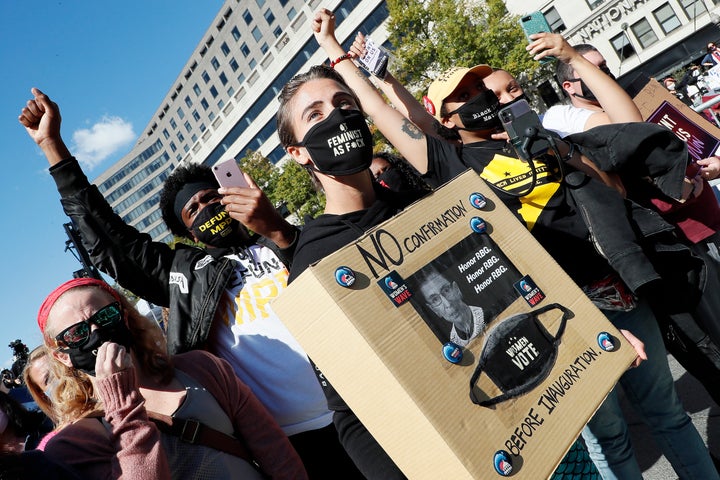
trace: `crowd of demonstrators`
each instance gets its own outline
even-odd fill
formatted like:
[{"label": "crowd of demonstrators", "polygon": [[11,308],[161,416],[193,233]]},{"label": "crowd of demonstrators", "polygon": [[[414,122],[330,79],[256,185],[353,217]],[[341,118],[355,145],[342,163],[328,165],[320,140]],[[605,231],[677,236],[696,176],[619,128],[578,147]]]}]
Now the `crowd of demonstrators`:
[{"label": "crowd of demonstrators", "polygon": [[[57,382],[52,394],[52,405],[58,419],[58,431],[46,444],[43,451],[52,460],[65,463],[87,478],[307,478],[303,465],[284,433],[248,387],[238,379],[227,362],[201,350],[171,356],[167,354],[163,335],[158,326],[139,313],[127,300],[103,281],[91,278],[80,278],[65,282],[50,293],[40,307],[38,321],[45,345],[51,351],[53,375]],[[188,442],[184,436],[188,428],[194,429],[194,442]]]},{"label": "crowd of demonstrators", "polygon": [[[654,433],[658,436],[664,452],[680,475],[695,478],[717,477],[705,445],[677,398],[657,323],[644,298],[636,305],[627,305],[627,311],[604,311],[616,326],[629,328],[645,342],[650,360],[624,374],[620,381],[631,400],[649,422]],[[515,155],[504,140],[497,140],[497,112],[500,107],[497,97],[485,84],[493,74],[488,66],[478,66],[471,69],[455,69],[440,76],[429,89],[425,104],[436,120],[449,128],[456,128],[463,141],[459,170],[464,164],[473,168],[490,184],[509,177],[522,178],[528,169],[515,159]],[[503,191],[498,192],[502,200],[524,220],[533,234],[580,286],[590,284],[613,273],[605,259],[599,256],[587,240],[590,236],[584,219],[580,217],[569,188],[547,172],[531,192],[522,194],[527,199],[523,202]],[[610,479],[616,474],[621,478],[640,478],[641,474],[629,442],[628,428],[613,392],[584,430],[584,436],[602,473]],[[445,145],[428,135],[427,165],[414,165],[421,173],[451,168],[456,163],[457,149]],[[400,111],[417,109],[417,102],[411,101],[402,107],[394,103],[413,98],[408,94],[399,95],[397,82],[391,77],[379,83],[384,92]],[[535,58],[558,55],[557,51],[539,53],[546,48],[535,42],[529,48]],[[623,188],[613,176],[603,173],[597,177],[607,181],[622,192]],[[501,97],[506,90],[517,90],[516,83],[503,82],[497,86]],[[588,88],[598,87],[613,80],[607,79],[589,79]],[[584,59],[577,64],[577,70],[597,68]],[[588,158],[578,165],[590,166],[587,171],[594,175],[597,166],[587,165]],[[528,212],[527,205],[539,205],[542,212]],[[575,259],[580,251],[585,260],[579,269]],[[525,184],[514,185],[517,192],[527,191]],[[405,154],[399,144],[393,144],[408,158],[423,158]],[[563,243],[562,230],[571,227]],[[572,239],[577,246],[570,249],[567,240]],[[675,185],[679,198],[683,196],[679,185]],[[425,132],[432,133],[436,129],[424,127]],[[418,118],[421,114],[414,112],[410,118]],[[631,122],[638,119],[628,118],[620,121]],[[491,112],[484,118],[479,112]],[[602,200],[612,196],[609,190]],[[376,124],[384,134],[382,123]],[[671,445],[685,445],[682,449]],[[415,122],[425,125],[429,122]]]},{"label": "crowd of demonstrators", "polygon": [[720,51],[716,46],[715,42],[709,42],[707,45],[706,54],[703,58],[701,62],[702,67],[711,68],[720,63]]},{"label": "crowd of demonstrators", "polygon": [[269,304],[285,288],[298,230],[281,218],[261,191],[248,175],[249,188],[220,189],[209,167],[194,165],[177,168],[165,182],[159,203],[163,218],[172,233],[205,244],[205,249],[179,244],[173,249],[128,226],[111,208],[95,186],[91,185],[64,143],[60,133],[60,109],[43,93],[33,88],[33,97],[22,110],[20,121],[47,157],[65,212],[77,227],[95,266],[137,295],[157,305],[168,307],[167,340],[169,354],[177,354],[196,349],[205,349],[228,361],[239,378],[248,385],[288,436],[311,477],[360,478],[360,474],[340,444],[325,397],[316,379],[314,367],[302,348],[273,312]]},{"label": "crowd of demonstrators", "polygon": [[[199,165],[178,167],[164,183],[160,204],[163,220],[173,234],[204,244],[205,248],[158,243],[124,223],[90,182],[62,140],[59,107],[37,88],[21,113],[20,122],[46,156],[66,213],[77,227],[96,267],[139,296],[164,308],[166,332],[151,324],[122,296],[99,279],[75,279],[62,284],[47,297],[37,317],[45,343],[31,354],[25,370],[30,395],[56,426],[36,450],[0,458],[0,464],[19,474],[46,468],[48,478],[195,478],[199,475],[227,478],[406,478],[276,316],[268,304],[310,265],[344,246],[470,167],[492,187],[510,174],[511,187],[496,188],[499,197],[581,287],[611,280],[619,293],[625,281],[638,296],[624,295],[620,304],[603,303],[603,311],[639,354],[619,381],[681,478],[719,479],[706,447],[677,398],[656,320],[639,276],[659,281],[665,257],[646,258],[642,250],[629,261],[599,255],[590,239],[590,225],[613,225],[597,243],[617,249],[653,248],[652,239],[634,233],[632,218],[618,212],[628,191],[619,176],[590,159],[608,152],[607,132],[598,146],[553,140],[554,154],[537,159],[544,166],[529,185],[526,162],[521,162],[499,129],[498,108],[523,96],[521,87],[510,73],[483,65],[446,71],[430,85],[423,108],[391,74],[377,82],[394,106],[390,107],[351,59],[363,53],[360,35],[349,56],[335,39],[335,15],[321,8],[311,21],[315,38],[332,61],[331,67],[315,66],[291,79],[281,91],[277,122],[279,141],[293,159],[303,166],[326,193],[326,210],[300,230],[284,221],[248,175],[249,187],[219,188],[210,168]],[[580,131],[611,124],[639,125],[641,120],[613,79],[558,36],[539,34],[527,49],[537,60],[551,54],[570,69],[562,87],[590,113],[567,110],[563,115]],[[642,478],[614,390],[583,431],[585,442],[575,442],[572,453],[589,466],[582,478]],[[672,184],[665,196],[685,209],[701,196],[705,180],[718,175],[720,160],[700,163],[699,175],[685,183],[664,171],[654,170],[658,182]],[[403,157],[374,155],[366,113]],[[344,154],[334,155],[326,141],[348,127],[361,141]],[[710,236],[689,238],[690,245],[717,245],[717,225]],[[179,437],[186,426],[197,427],[198,441],[192,445]],[[591,202],[593,218],[580,215],[579,198]],[[637,126],[629,132],[607,130],[615,136],[650,133]],[[648,152],[625,149],[625,157]],[[611,212],[597,218],[601,205]],[[666,233],[665,222],[651,226]]]},{"label": "crowd of demonstrators", "polygon": [[[689,156],[683,182],[689,194],[685,200],[672,199],[645,178],[621,173],[621,180],[628,197],[644,207],[658,211],[667,221],[676,227],[675,232],[703,262],[705,273],[698,275],[698,283],[704,278],[701,295],[687,308],[676,311],[673,305],[660,303],[655,313],[662,327],[666,346],[688,372],[700,380],[716,402],[720,404],[720,318],[720,301],[715,293],[720,289],[720,233],[720,206],[708,181],[720,176],[720,157],[711,157],[694,161]],[[628,116],[642,118],[639,111],[627,93],[615,82],[608,86],[606,80],[614,78],[601,68],[606,63],[601,54],[588,45],[571,48],[560,35],[551,35],[545,40],[550,46],[559,45],[565,50],[580,55],[598,67],[586,69],[583,73],[577,72],[569,62],[558,62],[556,73],[571,103],[562,107],[552,107],[543,118],[543,125],[572,141],[594,126],[627,121]],[[599,94],[577,96],[576,84],[568,79],[587,79],[590,83],[597,78],[605,82],[602,88],[595,87]],[[556,108],[565,112],[564,116],[550,114]],[[673,295],[662,296],[673,299]],[[676,296],[682,293],[676,290]],[[672,303],[678,304],[677,298]]]},{"label": "crowd of demonstrators", "polygon": [[[281,105],[278,114],[278,130],[281,143],[292,157],[317,177],[326,193],[327,206],[323,215],[305,225],[300,237],[290,277],[291,282],[308,266],[357,238],[369,229],[392,216],[414,200],[396,195],[392,198],[374,185],[367,169],[371,159],[370,134],[361,113],[370,116],[383,134],[424,177],[429,184],[440,185],[467,168],[458,162],[448,167],[427,172],[428,142],[424,134],[400,112],[387,104],[351,61],[342,61],[348,58],[334,36],[334,15],[322,8],[313,19],[313,30],[320,45],[331,59],[338,59],[333,69],[320,66],[311,68],[309,72],[297,76],[286,85],[280,96]],[[335,410],[335,421],[344,445],[368,478],[403,478],[402,474],[331,385],[331,379],[325,385],[330,407]],[[327,139],[339,133],[342,122],[364,139],[364,147],[351,151],[340,159],[333,159],[332,151],[326,151]]]}]

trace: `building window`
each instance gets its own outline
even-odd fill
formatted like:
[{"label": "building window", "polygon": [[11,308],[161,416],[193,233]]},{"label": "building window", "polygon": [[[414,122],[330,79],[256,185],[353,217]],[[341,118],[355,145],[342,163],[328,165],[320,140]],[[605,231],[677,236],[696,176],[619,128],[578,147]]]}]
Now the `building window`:
[{"label": "building window", "polygon": [[275,17],[273,13],[269,7],[265,12],[264,15],[264,17],[268,24],[269,25],[273,23],[275,19]]},{"label": "building window", "polygon": [[243,43],[240,48],[241,52],[246,58],[249,54],[250,56],[250,50],[246,43]]},{"label": "building window", "polygon": [[205,81],[203,82],[207,83],[210,81],[210,77],[208,73],[205,71],[203,71],[201,75],[201,78]]},{"label": "building window", "polygon": [[284,7],[288,2],[290,0],[280,0],[280,5]]},{"label": "building window", "polygon": [[167,129],[164,129],[162,133],[165,138],[165,139],[169,139],[170,135]]},{"label": "building window", "polygon": [[189,96],[186,96],[185,98],[185,102],[188,108],[192,106],[192,101]]},{"label": "building window", "polygon": [[231,58],[229,64],[233,72],[237,70],[239,68],[239,64],[237,62],[234,58]]},{"label": "building window", "polygon": [[260,41],[262,37],[262,33],[258,27],[256,25],[252,30],[252,34],[253,36],[256,41]]},{"label": "building window", "polygon": [[180,106],[177,110],[177,114],[180,119],[184,118],[184,112]]},{"label": "building window", "polygon": [[229,97],[230,97],[234,94],[235,90],[233,86],[230,86],[227,91],[228,98]]},{"label": "building window", "polygon": [[188,153],[189,149],[189,147],[186,143],[184,146],[183,144],[183,151],[186,153]]},{"label": "building window", "polygon": [[223,100],[221,99],[222,100],[218,101],[217,107],[218,105],[218,110],[222,109],[223,108],[225,104]]},{"label": "building window", "polygon": [[681,26],[681,23],[674,11],[670,5],[666,3],[659,8],[653,11],[653,14],[665,34],[667,34]]},{"label": "building window", "polygon": [[213,121],[215,117],[215,113],[212,111],[210,111],[208,116],[210,121],[212,122]]},{"label": "building window", "polygon": [[680,0],[679,2],[689,19],[693,19],[707,11],[706,7],[702,0]]},{"label": "building window", "polygon": [[631,26],[632,31],[638,40],[642,48],[646,48],[659,40],[652,28],[650,24],[646,19],[642,19]]},{"label": "building window", "polygon": [[257,63],[257,62],[254,58],[250,60],[249,65],[250,68],[253,69],[256,67]]},{"label": "building window", "polygon": [[267,42],[264,42],[260,48],[261,52],[263,55],[269,50],[269,46],[268,46]]},{"label": "building window", "polygon": [[197,135],[193,133],[191,136],[191,142],[194,143],[197,141]]},{"label": "building window", "polygon": [[205,111],[206,110],[209,108],[209,104],[205,98],[204,97],[201,101],[201,105]]},{"label": "building window", "polygon": [[551,28],[554,33],[560,33],[566,30],[566,27],[556,8],[552,6],[544,15]]},{"label": "building window", "polygon": [[170,126],[171,126],[173,130],[177,128],[177,125],[175,120],[174,119],[170,119]]},{"label": "building window", "polygon": [[180,132],[178,132],[177,136],[179,141],[182,142],[184,142],[184,135]]},{"label": "building window", "polygon": [[217,71],[220,66],[220,64],[216,57],[213,56],[211,60],[211,64],[214,69],[215,70]]},{"label": "building window", "polygon": [[257,3],[258,7],[261,7],[265,4],[265,0],[256,0],[256,5]]},{"label": "building window", "polygon": [[231,31],[231,33],[235,41],[237,41],[240,39],[241,35],[239,30],[236,25]]},{"label": "building window", "polygon": [[230,53],[230,49],[226,42],[223,42],[221,46],[221,50],[224,55],[225,56],[226,56]]},{"label": "building window", "polygon": [[197,83],[193,86],[193,90],[198,97],[201,93],[201,90]]},{"label": "building window", "polygon": [[174,142],[170,142],[170,147],[173,153],[174,152],[178,149],[177,148]]},{"label": "building window", "polygon": [[626,59],[634,55],[635,55],[635,51],[628,38],[625,33],[621,33],[613,38],[612,37],[610,41],[613,47],[621,62]]},{"label": "building window", "polygon": [[297,13],[294,7],[293,7],[287,12],[288,19],[292,20],[296,15]]},{"label": "building window", "polygon": [[278,38],[282,33],[282,28],[279,26],[277,26],[273,31],[275,38]]},{"label": "building window", "polygon": [[586,0],[587,3],[591,10],[593,10],[595,9],[604,3],[607,0]]},{"label": "building window", "polygon": [[221,80],[222,85],[226,85],[228,81],[228,80],[224,72],[221,72],[219,76],[220,82]]},{"label": "building window", "polygon": [[206,129],[206,127],[204,123],[201,123],[199,126],[199,128],[201,132],[201,133],[205,131]]},{"label": "building window", "polygon": [[218,90],[213,86],[211,86],[210,90],[209,90],[214,99],[215,98],[216,98],[218,94]]},{"label": "building window", "polygon": [[192,129],[191,125],[189,121],[186,121],[184,124],[184,126],[187,132],[190,133]]},{"label": "building window", "polygon": [[248,26],[253,20],[253,18],[249,10],[246,10],[243,14],[243,18]]},{"label": "building window", "polygon": [[241,84],[245,81],[245,75],[244,73],[240,73],[238,77],[238,81],[240,85]]},{"label": "building window", "polygon": [[193,110],[192,115],[195,121],[199,121],[200,119],[200,114],[196,111],[198,110]]}]

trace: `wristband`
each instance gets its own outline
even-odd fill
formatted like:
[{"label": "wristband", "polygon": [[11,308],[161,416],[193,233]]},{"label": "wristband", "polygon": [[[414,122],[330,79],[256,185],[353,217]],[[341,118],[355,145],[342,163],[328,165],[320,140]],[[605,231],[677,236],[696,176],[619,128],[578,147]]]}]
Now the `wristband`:
[{"label": "wristband", "polygon": [[571,142],[564,142],[569,145],[569,149],[568,153],[561,159],[565,162],[569,161],[573,156],[575,152],[575,144]]},{"label": "wristband", "polygon": [[330,67],[334,69],[335,65],[336,65],[342,61],[347,60],[352,58],[351,54],[349,53],[345,53],[333,61],[330,62]]}]

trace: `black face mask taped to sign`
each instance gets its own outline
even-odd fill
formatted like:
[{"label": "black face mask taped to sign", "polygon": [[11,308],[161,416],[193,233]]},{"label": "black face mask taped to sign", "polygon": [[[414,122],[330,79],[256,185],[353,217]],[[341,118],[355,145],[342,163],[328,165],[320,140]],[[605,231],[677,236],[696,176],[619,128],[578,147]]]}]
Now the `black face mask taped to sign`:
[{"label": "black face mask taped to sign", "polygon": [[[529,392],[547,377],[555,363],[558,352],[558,347],[568,319],[574,316],[572,312],[558,304],[551,304],[533,311],[512,316],[502,321],[488,332],[478,365],[470,380],[470,396],[473,403],[487,407]],[[500,396],[480,401],[474,391],[475,386],[483,370],[502,392]],[[556,308],[564,312],[555,336],[550,334],[539,319],[538,315]]]},{"label": "black face mask taped to sign", "polygon": [[372,159],[372,135],[361,112],[353,109],[335,108],[326,118],[313,126],[307,131],[301,143],[296,144],[306,148],[318,172],[329,175],[340,176],[354,174],[369,169]]}]

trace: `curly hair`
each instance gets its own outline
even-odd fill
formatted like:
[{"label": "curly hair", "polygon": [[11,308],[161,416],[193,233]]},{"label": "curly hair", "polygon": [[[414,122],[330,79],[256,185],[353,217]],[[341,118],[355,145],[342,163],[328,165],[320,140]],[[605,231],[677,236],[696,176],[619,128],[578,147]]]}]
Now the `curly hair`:
[{"label": "curly hair", "polygon": [[180,190],[189,182],[206,181],[218,186],[219,187],[210,167],[200,164],[192,164],[185,166],[180,166],[165,180],[159,202],[161,212],[163,220],[170,231],[175,235],[182,238],[193,239],[185,225],[176,215],[174,209],[175,198]]},{"label": "curly hair", "polygon": [[[95,391],[89,375],[78,369],[66,365],[53,355],[51,355],[51,376],[58,381],[51,400],[53,415],[50,417],[56,420],[57,428],[62,428],[82,417],[102,415],[103,403]],[[161,329],[157,324],[140,313],[125,297],[121,295],[121,307],[126,316],[128,327],[132,336],[132,350],[139,363],[134,367],[157,379],[162,384],[167,384],[172,380],[174,373],[170,357],[167,353],[165,339]],[[82,286],[69,290],[86,289],[94,289],[99,292],[104,292],[97,286]],[[49,344],[52,333],[45,336],[47,349],[53,349],[55,344]]]},{"label": "curly hair", "polygon": [[401,156],[388,152],[381,151],[373,154],[373,158],[381,158],[387,161],[392,167],[397,169],[405,178],[411,187],[416,190],[427,191],[431,191],[432,189],[421,177],[416,169],[403,158]]}]

